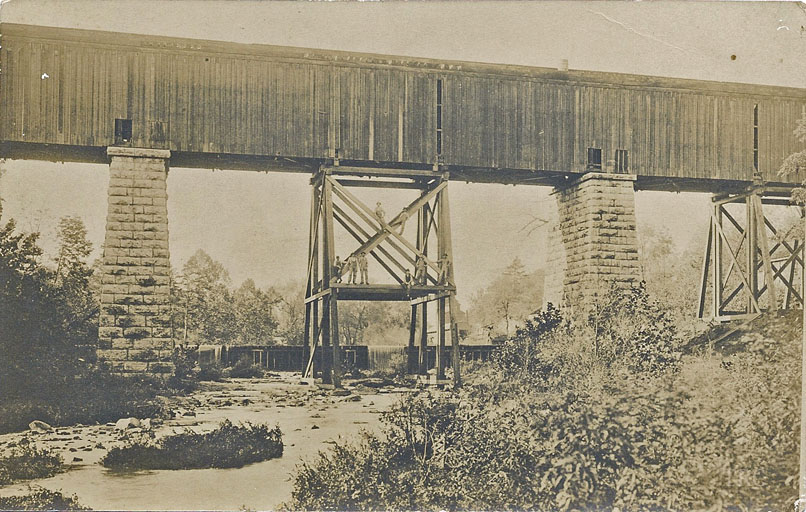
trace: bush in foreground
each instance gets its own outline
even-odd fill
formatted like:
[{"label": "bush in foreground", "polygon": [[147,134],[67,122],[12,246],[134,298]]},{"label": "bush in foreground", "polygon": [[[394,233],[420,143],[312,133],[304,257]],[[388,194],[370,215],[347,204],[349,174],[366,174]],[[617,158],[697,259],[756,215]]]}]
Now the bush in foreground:
[{"label": "bush in foreground", "polygon": [[[673,326],[664,327],[662,312],[640,293],[620,299],[618,308],[602,309],[593,322],[574,325],[558,320],[555,312],[539,317],[505,346],[497,359],[467,377],[466,387],[452,393],[408,395],[387,414],[380,434],[365,433],[358,441],[343,441],[297,470],[289,509],[494,510],[522,509],[537,510],[763,510],[789,508],[796,497],[797,453],[797,407],[799,359],[798,332],[787,338],[750,333],[742,350],[729,354],[702,353],[682,356]],[[621,310],[629,311],[628,317],[620,320]]]},{"label": "bush in foreground", "polygon": [[92,510],[81,505],[76,496],[65,496],[59,491],[52,491],[42,488],[32,490],[28,494],[19,496],[0,497],[0,510],[16,511],[35,510],[57,510],[61,511],[76,510]]},{"label": "bush in foreground", "polygon": [[20,448],[14,449],[7,455],[0,459],[0,485],[5,485],[20,480],[28,480],[49,477],[64,470],[62,458],[48,450],[38,449],[29,445],[26,445]]},{"label": "bush in foreground", "polygon": [[283,451],[282,434],[278,426],[272,429],[265,425],[254,425],[248,424],[236,426],[226,420],[215,430],[201,435],[189,430],[183,433],[163,438],[157,441],[136,441],[124,447],[111,449],[101,461],[102,465],[108,468],[119,470],[194,469],[213,468],[237,468],[248,464],[282,456]]}]

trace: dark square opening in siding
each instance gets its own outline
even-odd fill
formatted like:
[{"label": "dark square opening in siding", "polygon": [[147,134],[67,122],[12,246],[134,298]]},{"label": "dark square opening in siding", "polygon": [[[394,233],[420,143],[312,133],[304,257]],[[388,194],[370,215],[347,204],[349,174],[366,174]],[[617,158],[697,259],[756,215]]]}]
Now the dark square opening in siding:
[{"label": "dark square opening in siding", "polygon": [[115,144],[125,144],[131,142],[132,138],[132,119],[115,119],[115,123],[114,136]]},{"label": "dark square opening in siding", "polygon": [[628,159],[628,151],[623,149],[617,149],[615,152],[615,169],[614,169],[616,173],[625,174],[629,172]]},{"label": "dark square opening in siding", "polygon": [[601,148],[587,148],[587,169],[593,169],[602,170],[602,152]]}]

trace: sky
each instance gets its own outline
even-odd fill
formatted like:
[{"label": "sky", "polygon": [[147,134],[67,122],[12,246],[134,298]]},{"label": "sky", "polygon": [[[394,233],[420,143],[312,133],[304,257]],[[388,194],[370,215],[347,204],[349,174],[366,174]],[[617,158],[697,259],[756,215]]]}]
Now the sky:
[{"label": "sky", "polygon": [[[349,2],[157,1],[5,0],[0,7],[0,21],[102,30],[460,60],[554,67],[567,58],[569,68],[799,87],[806,85],[806,6],[791,2],[635,2],[617,1],[525,2]],[[304,278],[310,195],[307,175],[199,170],[172,168],[168,180],[171,261],[178,268],[200,247],[227,266],[235,285],[250,277],[261,287]],[[486,286],[517,256],[530,271],[543,266],[547,251],[545,227],[530,232],[530,220],[547,217],[554,203],[546,187],[450,184],[456,279],[460,302],[467,303],[474,292]],[[102,244],[106,211],[107,166],[10,160],[0,163],[0,195],[6,217],[15,217],[22,229],[41,230],[43,247],[50,252],[55,246],[55,225],[63,215],[81,216],[97,249]],[[709,200],[705,194],[638,193],[636,199],[638,225],[668,230],[681,249],[701,237],[707,226]]]}]

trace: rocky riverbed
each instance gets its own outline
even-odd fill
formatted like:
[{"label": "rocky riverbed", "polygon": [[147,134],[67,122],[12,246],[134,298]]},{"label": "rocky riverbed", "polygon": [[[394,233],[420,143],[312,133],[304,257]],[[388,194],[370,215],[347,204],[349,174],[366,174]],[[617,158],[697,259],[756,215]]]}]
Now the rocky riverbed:
[{"label": "rocky riverbed", "polygon": [[[387,409],[407,389],[394,387],[378,381],[347,382],[344,390],[325,390],[305,383],[292,374],[277,374],[265,379],[233,379],[218,383],[203,383],[199,390],[187,396],[165,399],[172,418],[145,418],[102,425],[79,425],[42,432],[32,431],[0,435],[0,455],[26,442],[58,452],[69,467],[68,471],[50,478],[0,487],[0,496],[23,494],[33,485],[77,495],[82,504],[96,509],[117,510],[199,510],[273,509],[290,497],[292,486],[290,478],[296,465],[305,459],[310,459],[338,438],[378,428],[380,412]],[[101,467],[100,460],[111,447],[120,446],[133,437],[153,434],[157,438],[190,429],[200,432],[211,430],[224,420],[279,425],[283,433],[284,451],[283,457],[235,469],[169,471],[114,472]]]}]

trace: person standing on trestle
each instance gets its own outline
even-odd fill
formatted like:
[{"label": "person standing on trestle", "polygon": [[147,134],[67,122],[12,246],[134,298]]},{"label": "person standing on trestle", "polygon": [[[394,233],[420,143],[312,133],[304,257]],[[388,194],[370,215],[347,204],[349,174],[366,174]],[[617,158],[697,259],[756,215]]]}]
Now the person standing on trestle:
[{"label": "person standing on trestle", "polygon": [[447,285],[450,272],[450,262],[447,253],[443,253],[442,257],[438,260],[439,270],[439,276],[438,283],[442,285]]},{"label": "person standing on trestle", "polygon": [[356,284],[357,271],[358,267],[357,262],[357,256],[349,256],[346,262],[346,266],[349,273],[349,280],[348,284]]},{"label": "person standing on trestle", "polygon": [[426,285],[426,264],[424,258],[418,257],[415,264],[415,271],[414,280],[417,285]]},{"label": "person standing on trestle", "polygon": [[360,284],[369,284],[368,273],[368,263],[365,252],[361,252],[358,256],[358,266],[360,274]]},{"label": "person standing on trestle", "polygon": [[332,280],[338,283],[342,283],[342,274],[344,266],[344,261],[343,263],[340,259],[337,255],[333,265],[332,274]]},{"label": "person standing on trestle", "polygon": [[381,202],[377,202],[376,205],[375,211],[375,215],[382,224],[385,222],[385,211],[382,206]]}]

